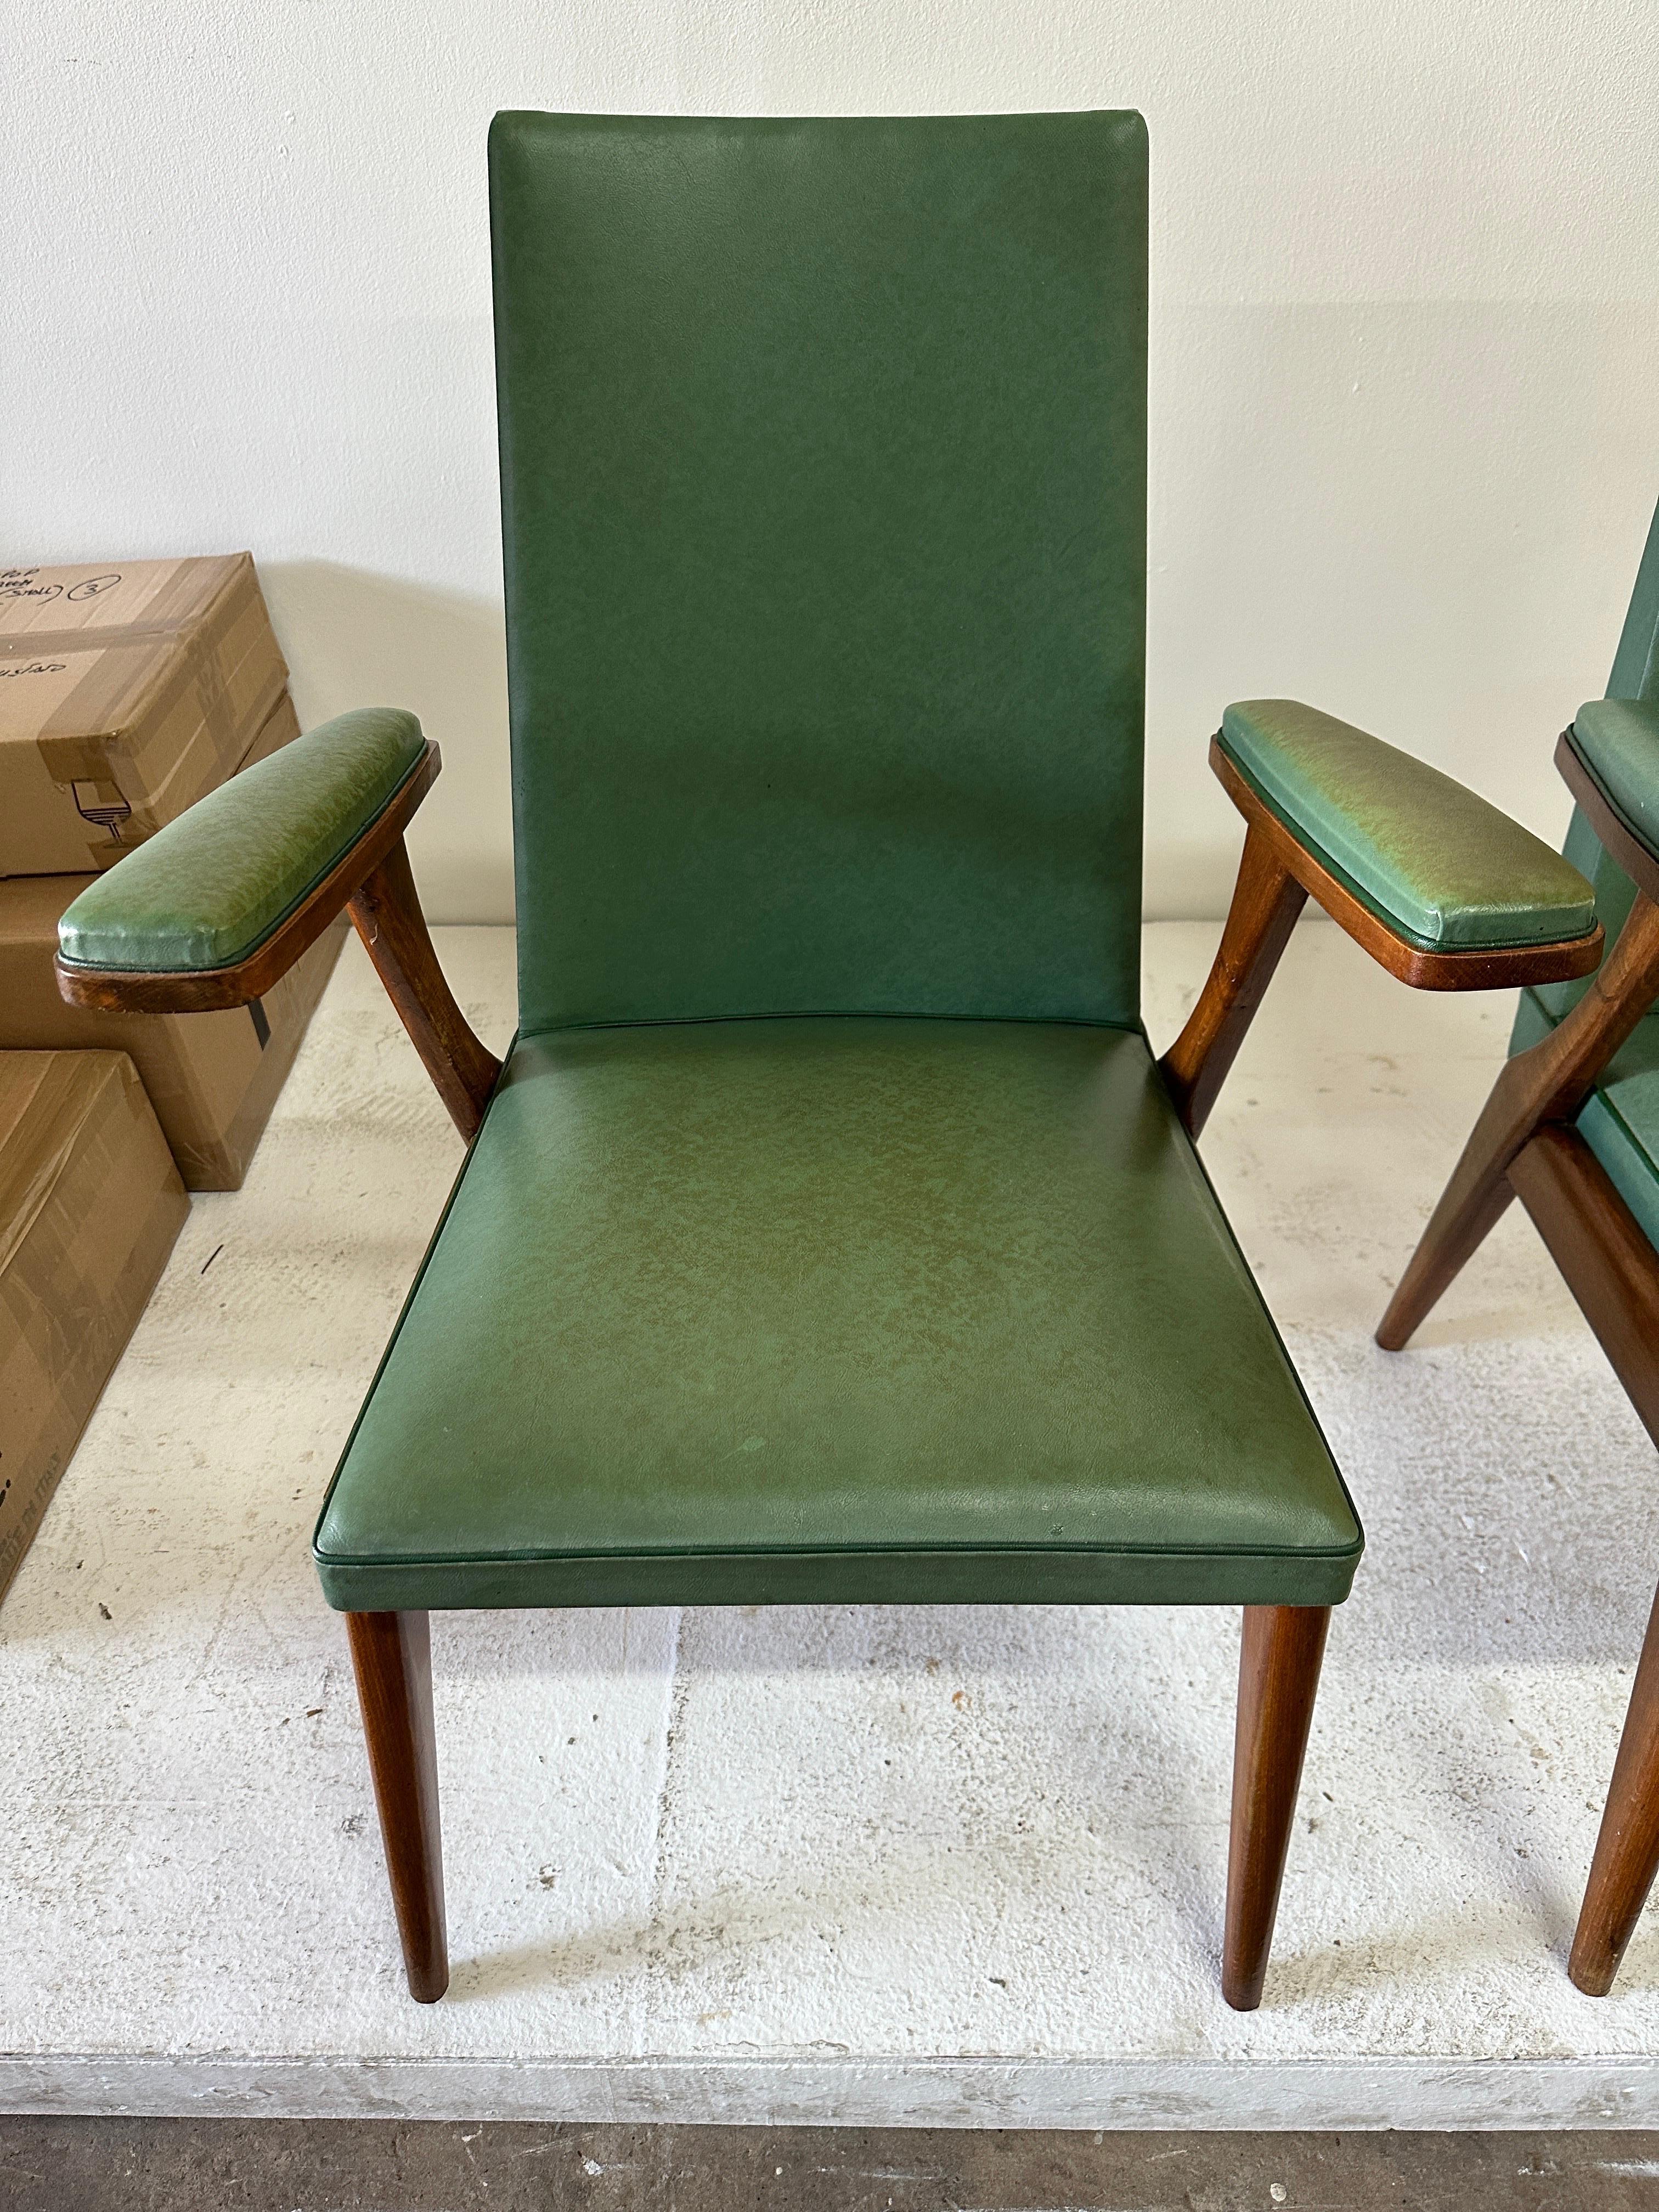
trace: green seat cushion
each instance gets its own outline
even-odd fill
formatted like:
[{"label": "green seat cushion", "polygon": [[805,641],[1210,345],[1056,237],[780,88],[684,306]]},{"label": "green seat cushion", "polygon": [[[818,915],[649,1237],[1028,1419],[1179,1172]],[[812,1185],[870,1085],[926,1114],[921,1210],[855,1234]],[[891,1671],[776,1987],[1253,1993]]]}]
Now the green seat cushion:
[{"label": "green seat cushion", "polygon": [[391,799],[422,757],[424,742],[417,719],[403,710],[370,708],[343,714],[229,780],[102,875],[68,907],[59,923],[59,954],[74,964],[145,972],[203,970],[234,964],[251,954],[339,860]]},{"label": "green seat cushion", "polygon": [[[1659,1012],[1647,1016],[1603,1070],[1577,1119],[1577,1129],[1607,1173],[1651,1243],[1659,1248]],[[1510,1046],[1511,1054],[1525,1050],[1548,1033],[1554,1021],[1534,992],[1522,992]]]},{"label": "green seat cushion", "polygon": [[1595,925],[1592,887],[1567,860],[1499,811],[1438,770],[1328,714],[1291,701],[1256,699],[1227,708],[1219,738],[1224,750],[1271,809],[1393,930],[1426,950],[1443,951],[1549,943],[1587,935]]},{"label": "green seat cushion", "polygon": [[1138,1032],[1082,1025],[813,1018],[562,1030],[518,1044],[330,1491],[314,1542],[325,1595],[339,1608],[924,1600],[1334,1602],[1346,1595],[1362,1541],[1352,1507],[1268,1316]]},{"label": "green seat cushion", "polygon": [[1642,842],[1659,852],[1659,702],[1607,698],[1582,706],[1574,720],[1572,734],[1575,749],[1617,812]]}]

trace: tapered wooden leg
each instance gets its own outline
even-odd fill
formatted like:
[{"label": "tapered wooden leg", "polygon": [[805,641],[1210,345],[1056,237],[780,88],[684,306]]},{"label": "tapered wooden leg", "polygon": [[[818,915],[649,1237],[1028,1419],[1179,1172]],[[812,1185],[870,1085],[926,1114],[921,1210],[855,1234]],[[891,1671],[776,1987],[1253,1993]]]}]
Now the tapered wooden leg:
[{"label": "tapered wooden leg", "polygon": [[1570,1978],[1583,1993],[1598,1996],[1608,1994],[1659,1868],[1659,1604],[1656,1600],[1640,1658],[1570,1959]]},{"label": "tapered wooden leg", "polygon": [[[1517,1117],[1504,1069],[1480,1118],[1376,1329],[1376,1340],[1383,1349],[1401,1351],[1504,1212],[1515,1194],[1506,1172],[1519,1146],[1513,1141]],[[1537,1126],[1534,1116],[1521,1133],[1525,1142]]]},{"label": "tapered wooden leg", "polygon": [[1253,2010],[1261,2002],[1289,1840],[1330,1616],[1328,1607],[1255,1606],[1244,1608],[1237,1721],[1223,1972],[1223,1996],[1235,2009]]},{"label": "tapered wooden leg", "polygon": [[392,1890],[410,1994],[419,2002],[433,2003],[444,1994],[448,1977],[428,1613],[411,1612],[348,1613],[347,1623]]},{"label": "tapered wooden leg", "polygon": [[1200,998],[1182,1032],[1159,1064],[1167,1090],[1190,1135],[1198,1136],[1235,1058],[1309,894],[1277,860],[1261,833],[1253,826],[1248,830],[1238,875],[1220,945]]},{"label": "tapered wooden leg", "polygon": [[1577,1006],[1541,1042],[1505,1064],[1376,1331],[1376,1342],[1385,1349],[1400,1351],[1504,1212],[1514,1194],[1507,1172],[1522,1151],[1544,1125],[1575,1119],[1602,1066],[1633,1030],[1659,992],[1659,908],[1638,892],[1623,932]]}]

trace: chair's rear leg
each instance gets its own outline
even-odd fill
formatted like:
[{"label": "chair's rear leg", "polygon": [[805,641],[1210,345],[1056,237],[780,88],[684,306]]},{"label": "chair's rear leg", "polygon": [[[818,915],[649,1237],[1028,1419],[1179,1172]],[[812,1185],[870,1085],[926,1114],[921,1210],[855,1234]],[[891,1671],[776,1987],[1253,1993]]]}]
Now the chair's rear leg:
[{"label": "chair's rear leg", "polygon": [[1589,1996],[1604,1996],[1609,1991],[1659,1867],[1659,1604],[1656,1601],[1645,1638],[1571,1950],[1568,1972],[1577,1986]]},{"label": "chair's rear leg", "polygon": [[1223,1972],[1223,1996],[1234,2009],[1252,2010],[1261,2002],[1296,1802],[1330,1617],[1329,1607],[1257,1606],[1244,1607],[1237,1723]]},{"label": "chair's rear leg", "polygon": [[410,1994],[418,2002],[434,2002],[445,1993],[448,1975],[431,1678],[428,1615],[424,1612],[348,1613],[347,1622],[388,1871]]}]

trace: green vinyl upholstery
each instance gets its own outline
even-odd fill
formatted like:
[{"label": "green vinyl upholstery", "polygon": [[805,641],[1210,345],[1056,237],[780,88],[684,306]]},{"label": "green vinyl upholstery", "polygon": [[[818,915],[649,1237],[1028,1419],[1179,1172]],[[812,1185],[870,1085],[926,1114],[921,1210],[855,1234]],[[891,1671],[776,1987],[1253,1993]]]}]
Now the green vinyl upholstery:
[{"label": "green vinyl upholstery", "polygon": [[1328,714],[1290,700],[1255,700],[1228,706],[1218,738],[1222,749],[1273,812],[1395,933],[1433,951],[1550,943],[1588,935],[1595,923],[1593,889],[1576,867],[1503,812],[1434,768]]},{"label": "green vinyl upholstery", "polygon": [[1329,1603],[1346,1595],[1361,1545],[1358,1523],[1273,1328],[1138,1033],[1079,1025],[810,1018],[559,1031],[520,1042],[343,1463],[316,1540],[326,1595],[348,1608],[794,1600],[1148,1600]]},{"label": "green vinyl upholstery", "polygon": [[[1659,509],[1655,512],[1610,676],[1607,701],[1650,702],[1659,700]],[[1575,807],[1564,846],[1564,856],[1582,872],[1594,886],[1598,917],[1610,950],[1627,919],[1636,890],[1630,879],[1606,852],[1582,813]],[[1551,1019],[1559,1020],[1588,987],[1588,978],[1537,988],[1528,994]],[[1510,1049],[1524,1048],[1518,1042]]]},{"label": "green vinyl upholstery", "polygon": [[143,972],[199,971],[233,964],[252,953],[358,839],[419,763],[425,745],[415,716],[398,709],[370,708],[349,711],[307,733],[219,787],[93,883],[68,908],[59,922],[59,956],[69,963]]},{"label": "green vinyl upholstery", "polygon": [[1146,151],[1140,118],[1123,114],[770,122],[511,115],[491,131],[491,182],[519,921],[520,1035],[325,1504],[315,1552],[327,1598],[358,1612],[493,1605],[1045,1599],[1326,1604],[1346,1594],[1361,1536],[1328,1452],[1152,1062],[1139,1020],[1146,454]]},{"label": "green vinyl upholstery", "polygon": [[1123,114],[763,121],[504,114],[491,130],[491,193],[514,788],[521,1027],[789,1012],[873,1012],[1134,1022],[1139,1006],[1146,512],[1146,143],[1139,117]]},{"label": "green vinyl upholstery", "polygon": [[1571,727],[1574,749],[1619,817],[1644,846],[1659,851],[1659,699],[1626,701],[1608,697],[1581,707]]},{"label": "green vinyl upholstery", "polygon": [[[1650,1014],[1601,1073],[1591,1095],[1577,1116],[1577,1129],[1600,1161],[1651,1242],[1659,1247],[1659,1014]],[[1511,1054],[1540,1041],[1555,1025],[1536,991],[1522,992],[1510,1043]]]}]

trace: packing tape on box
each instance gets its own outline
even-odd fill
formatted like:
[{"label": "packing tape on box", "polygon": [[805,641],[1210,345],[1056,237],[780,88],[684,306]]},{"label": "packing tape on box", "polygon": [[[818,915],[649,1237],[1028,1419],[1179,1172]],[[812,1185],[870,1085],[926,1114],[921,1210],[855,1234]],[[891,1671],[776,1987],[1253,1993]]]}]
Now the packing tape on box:
[{"label": "packing tape on box", "polygon": [[[153,679],[157,640],[185,631],[168,671],[165,694],[169,708],[174,696],[193,684],[207,711],[218,707],[225,693],[215,668],[201,669],[202,660],[216,661],[216,651],[204,651],[201,626],[185,628],[181,616],[161,621],[152,606],[140,623],[93,638],[70,632],[53,635],[57,651],[94,655],[88,674],[59,701],[42,728],[38,743],[55,781],[67,782],[94,775],[105,758],[101,743],[131,710],[135,683],[147,684]],[[260,602],[252,565],[234,584],[234,609],[221,626],[228,631]],[[47,657],[53,648],[32,634],[27,641],[32,658]]]}]

